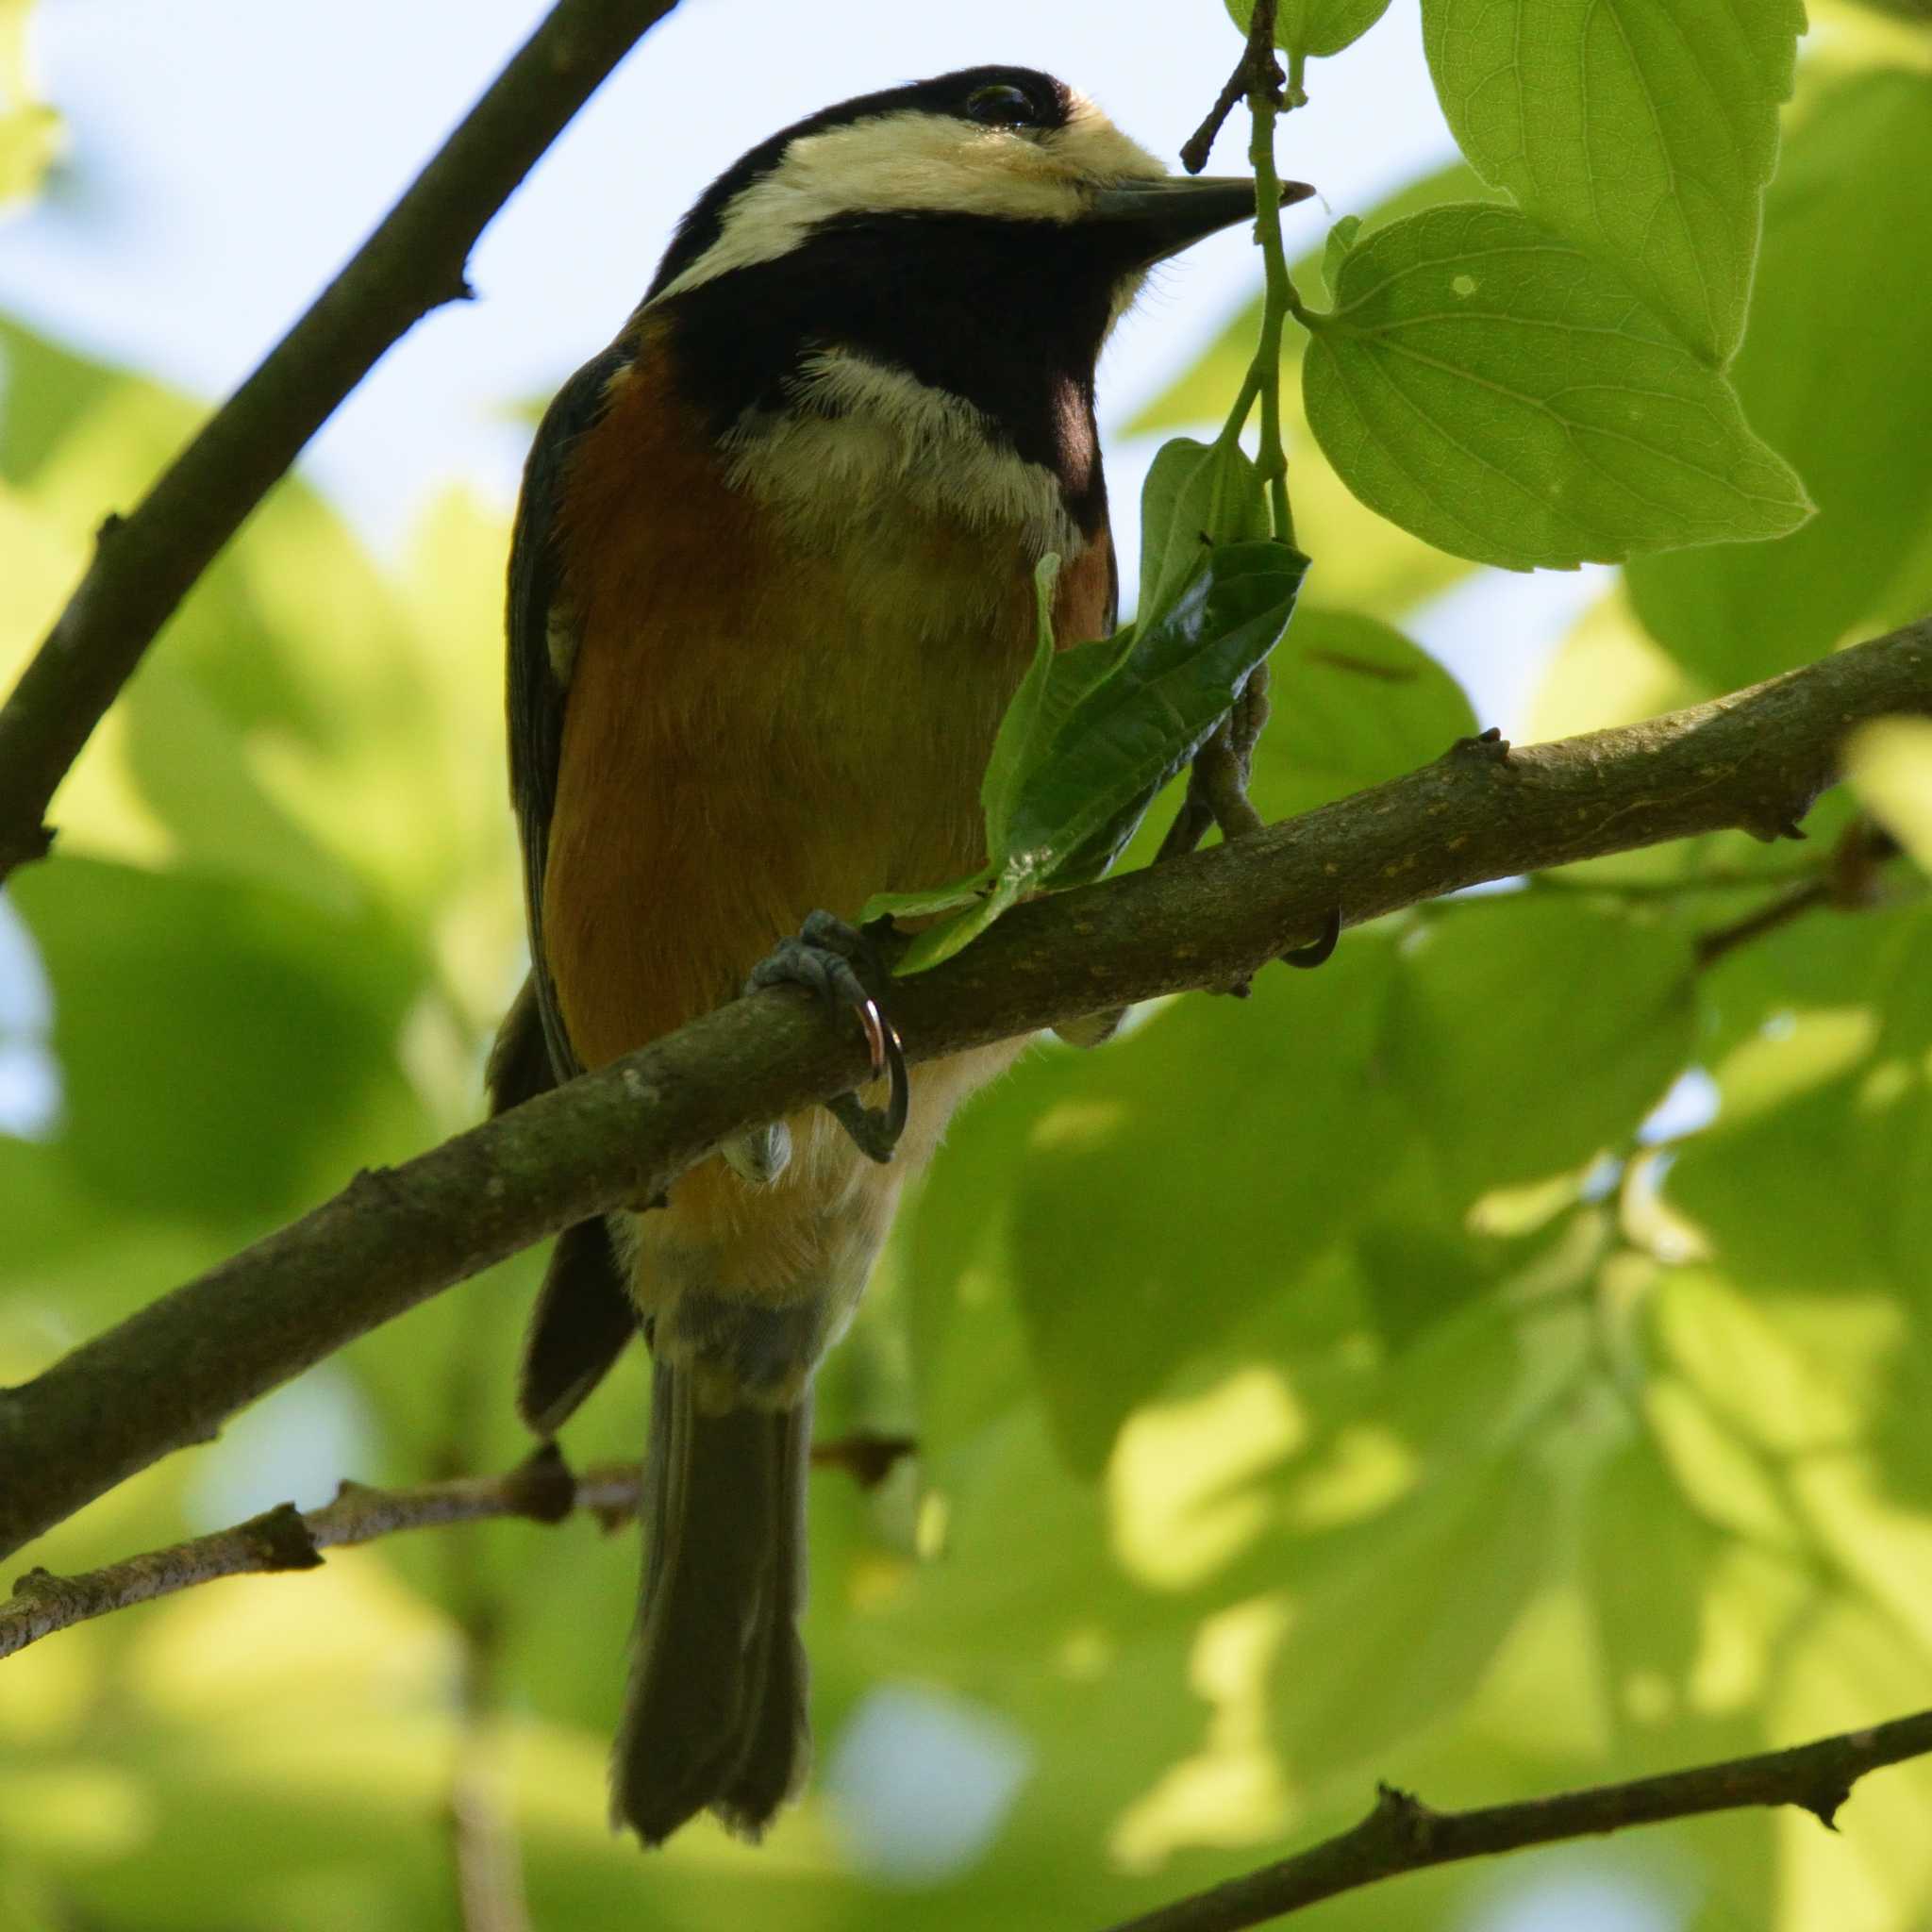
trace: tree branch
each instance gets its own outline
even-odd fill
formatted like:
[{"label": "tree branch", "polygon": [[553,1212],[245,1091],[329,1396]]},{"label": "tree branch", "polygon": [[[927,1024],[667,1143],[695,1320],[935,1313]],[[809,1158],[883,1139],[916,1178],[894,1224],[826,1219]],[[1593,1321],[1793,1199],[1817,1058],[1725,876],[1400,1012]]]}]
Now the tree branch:
[{"label": "tree branch", "polygon": [[[604,1464],[575,1474],[554,1443],[545,1443],[515,1469],[501,1475],[461,1477],[383,1491],[344,1480],[331,1504],[304,1513],[286,1503],[236,1526],[145,1553],[87,1573],[59,1576],[37,1567],[16,1579],[13,1597],[0,1602],[0,1660],[58,1630],[224,1577],[317,1568],[326,1548],[362,1543],[401,1532],[515,1517],[551,1525],[578,1511],[595,1514],[608,1529],[638,1513],[643,1470],[636,1463]],[[910,1438],[862,1430],[813,1442],[809,1457],[814,1467],[846,1472],[861,1489],[874,1488],[915,1445]]]},{"label": "tree branch", "polygon": [[[1836,774],[1839,743],[1857,724],[1893,712],[1932,712],[1932,621],[1924,621],[1732,696],[1645,723],[1507,754],[1497,742],[1467,741],[1419,772],[1203,853],[1018,908],[953,961],[896,985],[892,1012],[917,1062],[1159,995],[1233,983],[1322,934],[1338,913],[1350,925],[1481,882],[1730,827],[1780,837]],[[728,1136],[852,1087],[869,1072],[861,1040],[805,993],[784,988],[741,1000],[394,1169],[361,1174],[337,1197],[81,1346],[29,1383],[0,1392],[0,1556],[173,1449],[210,1438],[230,1414],[373,1327],[550,1233],[603,1211],[652,1203],[681,1173]]]},{"label": "tree branch", "polygon": [[53,836],[42,821],[57,787],[166,620],[309,439],[393,342],[429,310],[468,294],[466,258],[482,229],[609,71],[676,0],[560,0],[352,258],[229,400],[211,417],[128,517],[108,517],[83,579],[0,713],[0,883],[19,865],[45,855]]},{"label": "tree branch", "polygon": [[1932,1753],[1932,1710],[1790,1748],[1546,1798],[1458,1812],[1436,1812],[1407,1793],[1382,1786],[1374,1810],[1357,1826],[1293,1857],[1110,1927],[1108,1932],[1238,1932],[1386,1878],[1440,1865],[1710,1812],[1792,1804],[1830,1826],[1857,1780],[1873,1770]]}]

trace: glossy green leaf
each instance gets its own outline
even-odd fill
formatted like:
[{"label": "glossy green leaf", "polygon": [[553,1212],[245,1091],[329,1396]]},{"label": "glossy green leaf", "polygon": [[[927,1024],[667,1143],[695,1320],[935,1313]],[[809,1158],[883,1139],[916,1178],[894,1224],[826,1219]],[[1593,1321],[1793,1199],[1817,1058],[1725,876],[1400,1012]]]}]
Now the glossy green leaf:
[{"label": "glossy green leaf", "polygon": [[1642,622],[1686,668],[1716,689],[1731,689],[1815,658],[1864,618],[1919,615],[1924,592],[1891,605],[1887,588],[1932,532],[1932,364],[1924,352],[1923,294],[1932,280],[1932,225],[1924,218],[1924,183],[1932,176],[1932,75],[1882,71],[1860,75],[1821,96],[1793,134],[1766,201],[1764,242],[1748,334],[1731,375],[1749,421],[1800,471],[1820,512],[1807,526],[1774,545],[1725,546],[1636,561],[1629,574],[1630,596]]},{"label": "glossy green leaf", "polygon": [[993,844],[990,881],[964,881],[931,893],[874,896],[862,916],[903,910],[924,912],[971,895],[972,904],[918,935],[897,968],[902,974],[918,973],[949,958],[1032,890],[1083,883],[1107,872],[1163,785],[1188,762],[1286,629],[1307,559],[1284,545],[1263,541],[1213,548],[1186,590],[1152,625],[1137,625],[1112,638],[1053,653],[1042,588],[1040,641],[1027,680],[1002,725],[997,774],[985,787],[990,822],[997,810],[1003,828]]},{"label": "glossy green leaf", "polygon": [[1621,560],[1642,550],[1785,534],[1804,521],[1808,508],[1797,476],[1751,433],[1724,380],[1699,361],[1607,270],[1514,211],[1471,206],[1440,208],[1376,232],[1342,262],[1338,307],[1320,318],[1304,363],[1305,404],[1312,428],[1341,477],[1366,504],[1435,544],[1473,559],[1520,569]]},{"label": "glossy green leaf", "polygon": [[1215,546],[1268,541],[1273,532],[1265,493],[1256,464],[1232,441],[1205,444],[1184,438],[1163,444],[1150,468],[1141,494],[1141,558],[1136,622],[1144,627],[1163,616],[1193,579]]},{"label": "glossy green leaf", "polygon": [[1161,784],[1186,763],[1287,628],[1308,560],[1289,547],[1266,541],[1216,548],[1180,598],[1153,625],[1137,627],[1130,648],[1110,674],[1072,705],[1042,758],[1017,790],[1009,829],[1010,858],[1050,881],[1063,862],[1085,855],[1092,837],[1118,824],[1121,813],[1150,801]]},{"label": "glossy green leaf", "polygon": [[[1275,44],[1292,55],[1329,57],[1341,52],[1366,32],[1383,16],[1390,0],[1281,0],[1276,12]],[[1225,0],[1230,16],[1244,36],[1249,30],[1253,13],[1253,0]]]},{"label": "glossy green leaf", "polygon": [[1694,1019],[1690,949],[1684,934],[1591,905],[1517,895],[1456,909],[1430,922],[1408,951],[1387,1015],[1386,1067],[1391,1081],[1415,1105],[1446,1174],[1468,1195],[1575,1168],[1629,1139],[1690,1057]]},{"label": "glossy green leaf", "polygon": [[1423,0],[1424,42],[1439,98],[1464,154],[1490,181],[1507,189],[1529,216],[1612,269],[1704,361],[1722,366],[1743,331],[1758,231],[1760,195],[1777,159],[1777,106],[1789,96],[1804,15],[1801,0]]}]

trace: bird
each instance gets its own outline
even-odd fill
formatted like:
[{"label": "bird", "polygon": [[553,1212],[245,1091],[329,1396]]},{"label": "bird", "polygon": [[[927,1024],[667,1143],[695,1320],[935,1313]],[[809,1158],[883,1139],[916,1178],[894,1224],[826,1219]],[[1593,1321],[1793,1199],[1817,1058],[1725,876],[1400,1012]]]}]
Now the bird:
[{"label": "bird", "polygon": [[[511,800],[521,842],[531,968],[498,1033],[487,1078],[496,1112],[635,1049],[757,986],[797,980],[842,1008],[891,993],[853,919],[871,893],[930,887],[985,863],[979,783],[1002,714],[1035,650],[1034,568],[1050,552],[1062,559],[1050,614],[1061,647],[1109,634],[1118,592],[1093,398],[1100,348],[1156,263],[1256,212],[1251,180],[1175,175],[1066,83],[1024,66],[985,65],[858,96],[808,116],[755,146],[698,196],[616,339],[567,381],[541,421],[525,473],[508,568],[508,730]],[[1014,1041],[931,1061],[912,1072],[903,1136],[874,1108],[815,1109],[741,1136],[649,1201],[567,1229],[553,1248],[518,1372],[521,1415],[549,1439],[640,1332],[653,1356],[641,1607],[612,1770],[612,1823],[655,1846],[704,1810],[755,1840],[804,1782],[810,1750],[801,1639],[812,1370],[851,1321],[907,1177],[927,1161],[954,1108],[1022,1050]]]}]

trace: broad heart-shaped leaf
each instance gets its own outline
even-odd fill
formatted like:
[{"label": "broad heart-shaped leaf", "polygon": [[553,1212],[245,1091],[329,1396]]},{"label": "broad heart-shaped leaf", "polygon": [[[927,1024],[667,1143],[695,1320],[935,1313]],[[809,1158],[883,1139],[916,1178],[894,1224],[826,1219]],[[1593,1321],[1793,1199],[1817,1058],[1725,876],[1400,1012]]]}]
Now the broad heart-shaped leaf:
[{"label": "broad heart-shaped leaf", "polygon": [[1136,622],[1144,627],[1161,616],[1195,577],[1208,551],[1216,545],[1265,541],[1273,534],[1264,489],[1256,466],[1233,441],[1205,444],[1182,437],[1164,443],[1152,463],[1141,494],[1141,558]]},{"label": "broad heart-shaped leaf", "polygon": [[[1820,514],[1798,534],[1774,545],[1729,546],[1639,561],[1628,574],[1630,596],[1645,625],[1680,663],[1717,689],[1729,690],[1816,658],[1858,623],[1894,608],[1888,588],[1932,531],[1932,358],[1925,353],[1924,291],[1932,285],[1932,222],[1926,218],[1925,189],[1932,176],[1932,75],[1893,71],[1864,74],[1819,96],[1790,139],[1765,205],[1764,244],[1754,291],[1751,325],[1730,375],[1749,419],[1802,473]],[[1898,613],[1914,616],[1925,608],[1923,591]]]},{"label": "broad heart-shaped leaf", "polygon": [[1617,271],[1703,360],[1722,367],[1742,335],[1757,240],[1760,193],[1776,162],[1778,106],[1790,92],[1797,38],[1805,26],[1800,0],[1423,0],[1424,43],[1441,105],[1464,154],[1487,179],[1510,191],[1526,212]]},{"label": "broad heart-shaped leaf", "polygon": [[[1279,0],[1274,33],[1275,44],[1291,53],[1327,58],[1341,51],[1372,27],[1387,9],[1390,0]],[[1253,15],[1253,0],[1226,0],[1228,11],[1244,36],[1249,30]]]},{"label": "broad heart-shaped leaf", "polygon": [[1362,501],[1432,543],[1475,560],[1518,569],[1620,561],[1641,551],[1786,534],[1810,510],[1798,477],[1751,432],[1724,379],[1702,362],[1606,268],[1514,210],[1468,205],[1439,208],[1377,231],[1341,263],[1337,308],[1318,317],[1303,368],[1306,413],[1331,463]]},{"label": "broad heart-shaped leaf", "polygon": [[1008,865],[1026,865],[1041,881],[1052,881],[1066,861],[1089,858],[1093,838],[1117,826],[1138,800],[1143,806],[1193,754],[1287,628],[1308,559],[1287,546],[1268,541],[1217,547],[1182,596],[1151,626],[1138,626],[1130,648],[1115,669],[1069,710],[1045,755],[1019,788],[1011,815]]}]

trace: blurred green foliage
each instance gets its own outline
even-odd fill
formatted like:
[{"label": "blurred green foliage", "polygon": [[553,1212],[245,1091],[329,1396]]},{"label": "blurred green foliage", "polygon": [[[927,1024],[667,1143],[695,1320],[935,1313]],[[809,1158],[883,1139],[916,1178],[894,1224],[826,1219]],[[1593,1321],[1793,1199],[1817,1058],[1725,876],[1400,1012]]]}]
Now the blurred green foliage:
[{"label": "blurred green foliage", "polygon": [[[701,1824],[649,1859],[605,1831],[602,1777],[639,1558],[590,1522],[436,1533],[337,1555],[316,1574],[222,1584],[59,1635],[0,1668],[0,1929],[456,1926],[451,1814],[506,1821],[536,1925],[1049,1927],[1105,1924],[1354,1819],[1381,1776],[1446,1805],[1493,1801],[1784,1742],[1932,1704],[1932,905],[1901,865],[1867,910],[1813,912],[1699,967],[1697,938],[1768,901],[1808,857],[1727,836],[1598,863],[1559,881],[1433,905],[1353,935],[1323,971],[1161,1007],[1098,1056],[1042,1046],[965,1114],[908,1210],[858,1327],[824,1370],[821,1427],[913,1428],[923,1454],[875,1494],[816,1479],[809,1630],[821,1764],[808,1795],[754,1856]],[[174,623],[55,804],[61,848],[11,891],[53,988],[51,1054],[59,1112],[39,1138],[0,1138],[0,1380],[12,1380],[334,1188],[475,1118],[487,1032],[520,972],[519,889],[503,791],[497,660],[503,523],[460,496],[432,506],[396,572],[374,566],[325,503],[298,480],[280,488]],[[1736,377],[1753,425],[1807,480],[1824,514],[1796,536],[1645,563],[1553,655],[1532,712],[1551,731],[1612,723],[1785,667],[1924,598],[1932,528],[1923,457],[1932,358],[1908,353],[1925,276],[1902,151],[1924,125],[1922,74],[1861,74],[1811,100],[1769,193],[1767,255]],[[513,1460],[510,1371],[534,1263],[525,1257],[375,1335],[211,1443],[148,1471],[23,1558],[72,1570],[215,1524],[236,1483],[346,1429],[354,1463],[302,1474],[401,1480]],[[1690,1932],[1905,1932],[1932,1916],[1932,1768],[1908,1765],[1862,1784],[1833,1837],[1802,1815],[1736,1815],[1334,1901],[1310,1927],[1477,1929],[1513,1886],[1625,1886]],[[1456,684],[1388,623],[1465,569],[1362,510],[1291,417],[1298,531],[1316,559],[1312,594],[1279,651],[1255,794],[1267,816],[1294,812],[1414,767],[1476,724]],[[9,325],[0,457],[0,679],[9,678],[74,580],[100,512],[138,491],[196,416],[185,400]],[[635,1454],[645,1394],[633,1361],[570,1427],[575,1460]],[[1868,799],[1910,842],[1932,840],[1912,745],[1860,767]],[[1218,347],[1149,419],[1213,423],[1246,362]],[[878,1690],[916,1690],[933,1729],[895,1758]],[[1363,234],[1471,189],[1441,176],[1369,213]],[[1706,1075],[1715,1119],[1654,1108]],[[1818,850],[1852,817],[1841,793],[1813,815]]]}]

